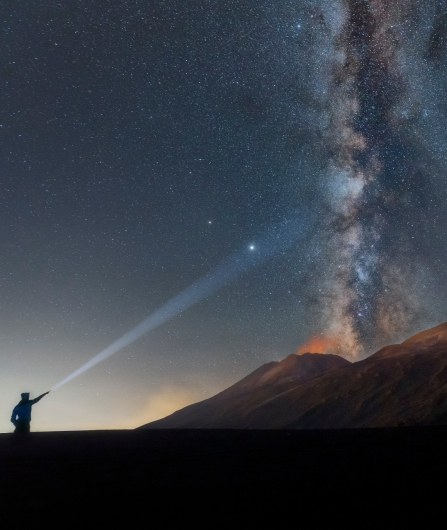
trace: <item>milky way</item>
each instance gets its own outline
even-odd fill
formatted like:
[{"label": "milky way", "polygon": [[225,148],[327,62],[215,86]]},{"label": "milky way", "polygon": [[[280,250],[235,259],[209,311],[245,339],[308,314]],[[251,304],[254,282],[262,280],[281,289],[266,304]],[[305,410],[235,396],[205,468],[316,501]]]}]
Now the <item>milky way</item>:
[{"label": "milky way", "polygon": [[[328,164],[321,184],[329,208],[325,262],[327,278],[321,302],[324,310],[324,328],[339,352],[353,358],[360,358],[371,349],[399,337],[401,332],[425,317],[430,302],[418,293],[429,266],[422,253],[421,231],[431,229],[432,213],[436,207],[430,187],[442,163],[433,151],[421,148],[419,121],[424,118],[424,101],[427,97],[422,90],[418,97],[407,70],[413,69],[408,49],[414,48],[413,39],[420,38],[421,26],[425,26],[427,45],[421,61],[427,73],[435,68],[433,55],[441,54],[441,41],[429,34],[433,17],[439,20],[439,12],[432,7],[419,8],[419,2],[402,2],[370,1],[347,1],[340,4],[337,18],[332,16],[332,63],[329,73],[327,96],[328,123],[322,133],[330,148]],[[319,16],[325,22],[324,9]]]}]

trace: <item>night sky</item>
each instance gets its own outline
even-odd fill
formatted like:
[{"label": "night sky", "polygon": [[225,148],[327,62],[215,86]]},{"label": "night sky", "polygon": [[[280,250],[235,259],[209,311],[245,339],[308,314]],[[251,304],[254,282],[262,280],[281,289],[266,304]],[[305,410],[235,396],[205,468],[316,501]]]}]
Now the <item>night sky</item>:
[{"label": "night sky", "polygon": [[264,363],[304,350],[337,353],[352,361],[364,358],[380,347],[447,320],[446,227],[447,171],[447,4],[429,0],[250,1],[246,0],[116,0],[59,2],[7,0],[0,9],[1,30],[0,155],[1,208],[0,315],[1,431],[11,431],[10,412],[25,390],[34,397],[51,388],[235,252],[263,252],[264,248],[249,248],[264,233],[274,234],[280,224],[305,219],[295,243],[124,349],[57,390],[34,407],[32,430],[56,430],[136,427],[219,392]]}]

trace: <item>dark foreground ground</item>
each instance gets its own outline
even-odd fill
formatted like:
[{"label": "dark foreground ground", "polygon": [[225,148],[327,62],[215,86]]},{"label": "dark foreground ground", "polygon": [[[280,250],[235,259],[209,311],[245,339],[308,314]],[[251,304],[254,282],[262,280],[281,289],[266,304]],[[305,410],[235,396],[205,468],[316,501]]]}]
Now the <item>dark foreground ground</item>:
[{"label": "dark foreground ground", "polygon": [[9,434],[0,434],[0,470],[1,518],[4,528],[28,527],[93,528],[179,528],[188,526],[212,528],[230,525],[234,528],[335,528],[339,526],[357,528],[401,528],[418,523],[428,528],[445,526],[447,519],[447,426],[375,430],[329,431],[102,431],[47,433],[33,433],[26,439]]}]

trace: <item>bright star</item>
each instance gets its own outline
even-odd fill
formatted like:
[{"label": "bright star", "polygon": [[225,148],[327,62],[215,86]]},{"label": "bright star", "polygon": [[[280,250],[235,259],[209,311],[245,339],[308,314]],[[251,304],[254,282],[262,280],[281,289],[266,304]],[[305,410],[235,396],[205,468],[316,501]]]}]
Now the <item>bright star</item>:
[{"label": "bright star", "polygon": [[251,250],[255,250],[255,246],[254,245],[250,245],[249,248]]}]

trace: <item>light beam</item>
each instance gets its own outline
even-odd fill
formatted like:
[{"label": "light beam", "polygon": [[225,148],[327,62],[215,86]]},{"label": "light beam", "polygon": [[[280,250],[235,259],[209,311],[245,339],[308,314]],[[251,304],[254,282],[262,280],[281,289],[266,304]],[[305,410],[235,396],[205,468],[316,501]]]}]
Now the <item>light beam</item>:
[{"label": "light beam", "polygon": [[308,232],[310,221],[300,216],[295,215],[293,219],[279,223],[271,228],[262,236],[251,244],[248,250],[246,245],[240,250],[229,257],[213,270],[198,280],[185,290],[173,298],[150,316],[113,343],[55,386],[52,390],[57,389],[140,338],[215,292],[266,261],[284,251],[300,239]]}]

